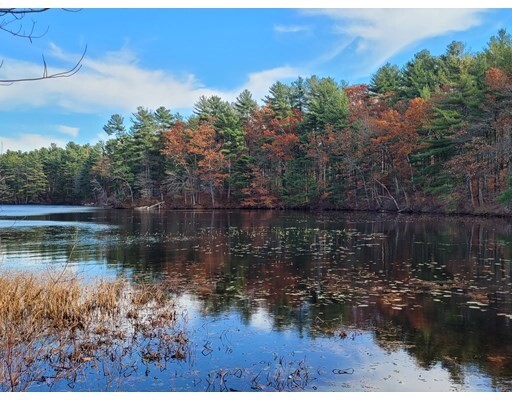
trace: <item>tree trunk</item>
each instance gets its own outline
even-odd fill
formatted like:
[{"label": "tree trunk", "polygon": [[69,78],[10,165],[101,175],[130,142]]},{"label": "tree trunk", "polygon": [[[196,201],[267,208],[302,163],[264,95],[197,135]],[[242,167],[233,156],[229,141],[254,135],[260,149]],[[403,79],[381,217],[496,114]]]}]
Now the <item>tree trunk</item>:
[{"label": "tree trunk", "polygon": [[471,177],[468,177],[467,179],[469,190],[470,197],[471,203],[473,208],[475,208],[475,203],[473,193],[472,181]]},{"label": "tree trunk", "polygon": [[[227,199],[228,203],[230,199],[231,187],[231,179],[229,179],[228,182]],[[228,159],[228,177],[231,178],[231,161],[232,160]]]},{"label": "tree trunk", "polygon": [[483,188],[483,183],[481,178],[479,178],[478,183],[478,191],[479,201],[479,205],[482,206],[484,205]]},{"label": "tree trunk", "polygon": [[362,179],[363,183],[364,190],[368,205],[369,208],[370,206],[370,199],[369,197],[367,188],[365,179],[364,174],[361,174]]}]

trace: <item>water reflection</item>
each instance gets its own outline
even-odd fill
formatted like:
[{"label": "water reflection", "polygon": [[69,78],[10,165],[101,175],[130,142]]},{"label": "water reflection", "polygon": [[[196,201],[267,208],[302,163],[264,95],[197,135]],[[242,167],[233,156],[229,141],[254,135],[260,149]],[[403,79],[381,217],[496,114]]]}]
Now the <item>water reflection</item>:
[{"label": "water reflection", "polygon": [[[448,370],[450,383],[477,390],[479,386],[501,390],[512,390],[512,228],[508,220],[353,213],[333,213],[319,214],[271,211],[205,211],[145,212],[114,210],[95,210],[88,212],[26,217],[24,225],[4,227],[0,230],[0,249],[3,267],[14,267],[45,256],[48,262],[63,263],[69,260],[94,274],[112,274],[168,282],[179,295],[193,303],[201,326],[207,320],[224,319],[219,332],[229,329],[251,329],[247,340],[238,340],[237,350],[250,354],[255,338],[280,341],[292,332],[302,347],[351,340],[360,344],[370,341],[379,348],[381,367],[390,361],[385,355],[402,353],[412,358],[424,375],[415,380],[427,379],[426,371]],[[354,352],[342,365],[324,348],[319,364],[346,368],[367,365],[366,375],[354,374],[364,380],[373,374],[370,361],[360,361]],[[411,382],[392,384],[380,374],[374,390],[417,390]],[[431,390],[450,390],[438,382]],[[205,364],[198,363],[204,368],[212,368],[212,359]],[[333,383],[336,391],[345,388]],[[329,378],[320,380],[328,386]],[[269,346],[262,341],[260,349]],[[227,361],[225,353],[219,360]],[[365,389],[359,382],[358,390]]]}]

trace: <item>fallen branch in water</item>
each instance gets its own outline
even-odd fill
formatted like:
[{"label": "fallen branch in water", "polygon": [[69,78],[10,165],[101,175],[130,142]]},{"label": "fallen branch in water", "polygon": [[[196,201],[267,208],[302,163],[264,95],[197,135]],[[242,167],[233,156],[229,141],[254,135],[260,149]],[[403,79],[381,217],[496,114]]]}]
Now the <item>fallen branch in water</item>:
[{"label": "fallen branch in water", "polygon": [[161,204],[162,206],[165,202],[166,201],[163,201],[159,202],[149,206],[145,206],[135,207],[135,210],[149,210],[153,208],[158,207],[160,210]]}]

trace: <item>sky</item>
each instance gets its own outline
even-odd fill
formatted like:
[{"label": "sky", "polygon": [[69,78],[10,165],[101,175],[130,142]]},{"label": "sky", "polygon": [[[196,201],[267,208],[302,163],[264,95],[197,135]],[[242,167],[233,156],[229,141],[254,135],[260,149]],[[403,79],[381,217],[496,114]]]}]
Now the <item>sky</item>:
[{"label": "sky", "polygon": [[[388,62],[401,66],[423,48],[438,56],[452,40],[462,41],[474,52],[482,50],[501,27],[511,32],[512,10],[500,8],[484,9],[439,8],[417,9],[393,8],[373,8],[363,1],[342,3],[354,7],[361,5],[367,8],[272,8],[283,3],[278,0],[262,8],[203,8],[192,0],[189,8],[154,8],[154,1],[147,3],[151,8],[108,8],[109,2],[78,10],[53,9],[10,24],[11,28],[30,29],[35,23],[35,34],[41,36],[30,41],[0,31],[0,80],[40,76],[43,70],[43,54],[50,73],[72,68],[86,48],[81,70],[72,77],[0,86],[0,152],[11,150],[26,151],[55,144],[64,147],[69,140],[82,145],[108,139],[102,128],[113,113],[121,114],[129,127],[132,113],[140,106],[154,110],[162,105],[187,117],[199,97],[217,95],[232,102],[242,90],[249,89],[257,100],[261,100],[275,81],[288,82],[315,74],[351,84],[368,83],[379,67]],[[252,0],[245,0],[244,6],[251,6]]]}]

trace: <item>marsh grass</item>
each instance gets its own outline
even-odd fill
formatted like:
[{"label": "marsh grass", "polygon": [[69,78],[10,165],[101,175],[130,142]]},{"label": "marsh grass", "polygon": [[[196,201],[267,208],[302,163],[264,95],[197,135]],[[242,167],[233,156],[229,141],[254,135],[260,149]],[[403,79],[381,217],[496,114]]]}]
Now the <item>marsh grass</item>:
[{"label": "marsh grass", "polygon": [[75,275],[61,272],[38,275],[26,272],[2,272],[0,276],[0,391],[26,391],[36,384],[47,384],[50,388],[64,381],[71,388],[82,382],[95,382],[98,387],[87,387],[91,390],[120,390],[127,379],[143,372],[147,376],[152,367],[165,368],[166,363],[177,360],[185,360],[189,353],[189,342],[184,325],[184,317],[163,287],[157,285],[128,283],[124,280],[103,280],[87,283]]}]

